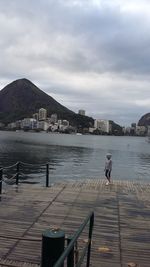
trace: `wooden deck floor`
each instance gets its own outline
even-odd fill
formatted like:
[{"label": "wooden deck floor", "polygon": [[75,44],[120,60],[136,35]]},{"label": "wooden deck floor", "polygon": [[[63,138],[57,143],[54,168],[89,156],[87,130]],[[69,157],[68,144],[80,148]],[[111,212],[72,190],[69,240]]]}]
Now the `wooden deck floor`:
[{"label": "wooden deck floor", "polygon": [[[94,210],[95,214],[95,220],[92,247],[91,267],[127,267],[129,263],[134,263],[139,267],[150,267],[150,184],[146,184],[130,182],[116,181],[110,186],[105,186],[105,180],[84,180],[86,181],[58,183],[51,187],[47,188],[35,185],[29,185],[21,184],[17,189],[11,186],[7,193],[1,195],[0,210],[0,266],[39,266],[41,255],[41,242],[42,232],[47,229],[55,226],[65,230],[67,234],[73,233],[83,221],[89,211]],[[84,233],[79,242],[81,246],[86,237]]]}]

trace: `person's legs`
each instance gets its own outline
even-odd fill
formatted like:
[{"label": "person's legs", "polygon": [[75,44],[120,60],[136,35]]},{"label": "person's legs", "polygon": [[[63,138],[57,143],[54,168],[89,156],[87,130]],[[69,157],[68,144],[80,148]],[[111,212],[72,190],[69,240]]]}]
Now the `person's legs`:
[{"label": "person's legs", "polygon": [[108,181],[107,180],[106,185],[108,185],[110,181],[109,175],[109,171],[110,170],[106,169],[105,174],[106,178]]},{"label": "person's legs", "polygon": [[108,178],[110,184],[111,178],[111,170],[108,170]]}]

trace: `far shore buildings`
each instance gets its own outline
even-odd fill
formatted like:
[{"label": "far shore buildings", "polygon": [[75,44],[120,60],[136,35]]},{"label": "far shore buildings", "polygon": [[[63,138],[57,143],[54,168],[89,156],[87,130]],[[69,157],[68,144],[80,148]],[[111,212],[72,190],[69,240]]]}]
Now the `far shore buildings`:
[{"label": "far shore buildings", "polygon": [[38,113],[34,113],[33,116],[33,118],[25,118],[22,120],[21,120],[7,124],[8,129],[13,129],[31,130],[35,130],[52,131],[52,132],[59,131],[66,131],[69,127],[69,121],[65,120],[58,120],[57,118],[57,114],[52,114],[50,118],[47,117],[47,110],[43,108],[41,108]]},{"label": "far shore buildings", "polygon": [[110,131],[109,126],[109,121],[107,120],[99,120],[97,118],[94,122],[94,128],[101,130],[102,132],[106,132],[109,133],[109,129]]},{"label": "far shore buildings", "polygon": [[100,130],[101,132],[110,133],[111,131],[111,125],[109,120],[105,120],[97,119],[94,121],[94,128]]},{"label": "far shore buildings", "polygon": [[135,123],[131,123],[131,126],[124,128],[124,133],[125,135],[138,136],[144,136],[148,134],[149,125],[148,127],[143,126],[139,126]]},{"label": "far shore buildings", "polygon": [[[47,110],[43,108],[40,108],[38,112],[33,114],[32,118],[26,118],[10,123],[7,125],[7,129],[14,130],[18,130],[20,129],[26,131],[30,130],[37,131],[43,131],[60,132],[64,132],[68,133],[77,132],[77,128],[70,126],[69,121],[64,119],[58,119],[58,117],[56,113],[50,115],[52,116],[48,117],[47,116]],[[111,121],[103,119],[95,119],[94,122],[94,126],[86,129],[86,133],[95,134],[107,134],[109,135],[113,133],[113,126],[111,122]],[[146,135],[150,136],[150,126],[144,127],[146,126],[139,126],[135,124],[137,123],[132,123],[130,127],[122,127],[122,135],[141,136],[146,136]],[[79,114],[84,115],[85,115],[85,110],[79,110]],[[4,124],[0,122],[0,129],[6,128]]]}]

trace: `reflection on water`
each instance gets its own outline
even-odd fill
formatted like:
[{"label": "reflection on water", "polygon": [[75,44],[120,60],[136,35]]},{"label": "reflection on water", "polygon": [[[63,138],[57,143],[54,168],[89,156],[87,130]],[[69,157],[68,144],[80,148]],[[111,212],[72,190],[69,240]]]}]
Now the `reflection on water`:
[{"label": "reflection on water", "polygon": [[[150,156],[150,148],[144,138],[130,137],[97,136],[86,136],[66,135],[56,134],[13,132],[0,132],[0,166],[6,166],[11,165],[19,161],[31,164],[34,166],[26,165],[22,165],[21,170],[22,178],[26,179],[30,177],[34,181],[45,182],[46,170],[45,164],[48,162],[50,165],[50,174],[51,184],[57,180],[95,178],[104,177],[104,165],[106,153],[111,152],[113,159],[113,171],[112,173],[113,179],[124,179],[128,180],[132,179],[141,180],[149,180]],[[10,170],[15,173],[16,170]]]}]

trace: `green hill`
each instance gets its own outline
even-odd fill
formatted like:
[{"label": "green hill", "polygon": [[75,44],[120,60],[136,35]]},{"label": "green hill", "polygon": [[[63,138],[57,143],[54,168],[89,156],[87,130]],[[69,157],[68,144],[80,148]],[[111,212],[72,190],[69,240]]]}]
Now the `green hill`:
[{"label": "green hill", "polygon": [[93,125],[93,118],[88,117],[77,114],[59,103],[54,99],[50,96],[41,90],[30,81],[26,79],[19,79],[9,84],[0,91],[0,121],[6,124],[18,120],[22,119],[26,117],[32,117],[33,113],[36,113],[41,108],[47,109],[48,116],[54,113],[57,113],[59,119],[66,119],[70,121],[71,125],[79,127],[88,127]]}]

